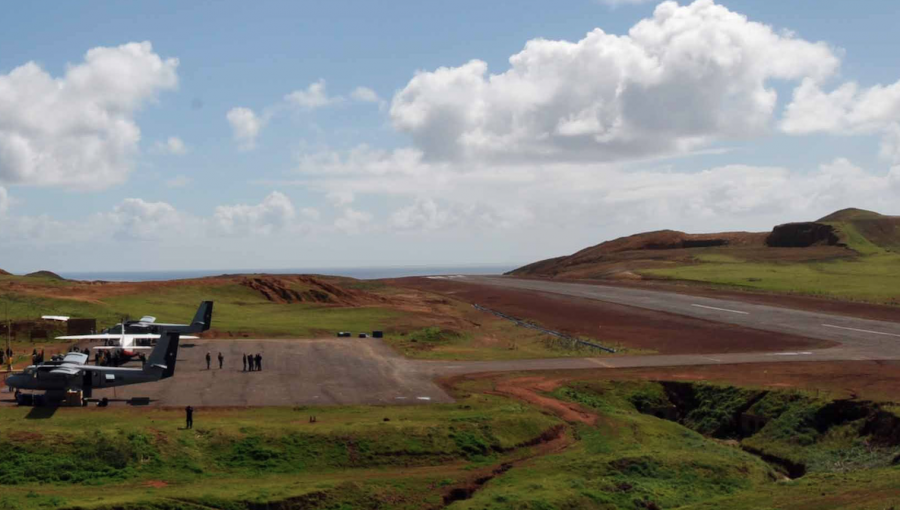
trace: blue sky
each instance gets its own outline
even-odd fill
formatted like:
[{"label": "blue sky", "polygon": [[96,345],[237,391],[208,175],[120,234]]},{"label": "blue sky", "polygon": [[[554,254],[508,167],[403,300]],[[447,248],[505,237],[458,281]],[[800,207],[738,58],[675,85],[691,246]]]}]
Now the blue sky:
[{"label": "blue sky", "polygon": [[[900,120],[900,100],[890,87],[900,79],[898,61],[900,5],[892,1],[835,2],[824,1],[683,3],[671,16],[705,20],[697,34],[722,33],[723,48],[688,48],[654,75],[621,78],[618,90],[643,94],[639,100],[604,95],[603,81],[634,64],[630,50],[609,39],[588,47],[555,52],[555,41],[580,42],[594,29],[621,37],[642,20],[657,20],[657,35],[683,29],[663,22],[655,2],[609,4],[596,0],[564,2],[163,2],[19,3],[9,9],[0,38],[0,181],[4,191],[2,226],[9,240],[0,251],[0,266],[8,270],[137,270],[252,267],[261,268],[524,262],[562,254],[617,236],[655,228],[760,230],[779,222],[813,218],[837,206],[869,206],[896,215],[900,177],[892,136]],[[152,44],[128,70],[98,64],[90,69],[100,84],[119,79],[123,88],[143,72],[148,86],[122,93],[134,95],[127,112],[100,99],[63,94],[46,111],[26,107],[43,96],[10,100],[19,89],[2,87],[3,79],[31,61],[59,84],[71,66],[84,65],[87,51],[147,41]],[[56,115],[88,116],[98,108],[139,130],[139,139],[119,142],[113,155],[73,153],[72,141],[95,135],[104,144],[119,128],[88,126]],[[726,64],[695,81],[677,58],[714,59],[739,53],[747,63],[771,48],[785,63]],[[262,124],[251,144],[238,138],[226,114],[237,107],[250,109]],[[528,54],[529,77],[486,85],[510,69],[509,59],[537,39]],[[808,97],[788,119],[787,109],[804,80],[826,97],[834,112]],[[3,151],[3,136],[30,144],[33,168]],[[286,98],[324,79],[324,93],[313,106]],[[536,126],[550,118],[559,131],[550,143]],[[474,59],[484,62],[483,81],[472,82],[480,70],[464,66]],[[851,98],[830,94],[850,83],[858,88]],[[378,96],[376,101],[354,99],[358,86]],[[153,59],[173,63],[165,75],[151,68]],[[638,127],[597,139],[614,124]],[[764,89],[778,94],[770,109],[758,94]],[[695,115],[668,108],[696,101]],[[596,56],[606,51],[620,55],[614,65]],[[635,45],[655,58],[669,50]],[[176,137],[185,150],[166,150],[169,138]],[[771,189],[798,188],[774,200]],[[10,86],[41,91],[23,79]],[[63,139],[53,125],[68,125]],[[639,111],[641,105],[659,105],[655,111]],[[109,175],[97,176],[97,161]],[[752,23],[772,28],[763,34]],[[37,136],[32,122],[43,123]]]}]

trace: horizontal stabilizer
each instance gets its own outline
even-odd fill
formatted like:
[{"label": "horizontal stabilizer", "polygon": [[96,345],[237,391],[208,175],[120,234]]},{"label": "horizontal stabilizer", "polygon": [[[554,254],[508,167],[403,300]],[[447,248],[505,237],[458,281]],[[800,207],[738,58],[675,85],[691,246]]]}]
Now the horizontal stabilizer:
[{"label": "horizontal stabilizer", "polygon": [[[111,334],[108,333],[104,334],[73,335],[54,337],[58,340],[120,340],[123,338],[123,334]],[[129,339],[157,339],[161,336],[158,334],[145,333],[137,334],[129,334],[125,333],[124,338]],[[189,339],[195,339],[200,338],[195,336],[183,336],[180,338]]]},{"label": "horizontal stabilizer", "polygon": [[80,369],[73,367],[60,367],[49,371],[49,374],[54,375],[73,376],[78,375],[81,371]]},{"label": "horizontal stabilizer", "polygon": [[111,351],[120,350],[137,351],[141,350],[146,351],[152,351],[153,347],[147,346],[130,346],[126,347],[118,346],[97,346],[92,348],[94,349],[92,350],[103,351],[107,350]]},{"label": "horizontal stabilizer", "polygon": [[63,359],[63,363],[68,363],[82,365],[86,363],[88,359],[88,355],[83,353],[75,352],[70,352],[65,355]]}]

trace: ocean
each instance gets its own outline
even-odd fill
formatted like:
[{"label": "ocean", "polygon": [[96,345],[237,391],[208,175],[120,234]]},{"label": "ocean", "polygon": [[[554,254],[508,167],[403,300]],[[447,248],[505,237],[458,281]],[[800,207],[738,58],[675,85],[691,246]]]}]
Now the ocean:
[{"label": "ocean", "polygon": [[60,276],[67,279],[93,281],[127,281],[132,282],[186,279],[231,274],[267,273],[272,274],[320,274],[350,277],[360,279],[375,279],[414,276],[449,275],[462,274],[482,275],[501,274],[516,268],[518,265],[484,265],[444,266],[406,266],[384,267],[330,268],[249,269],[189,270],[167,271],[115,271],[93,272],[58,272]]}]

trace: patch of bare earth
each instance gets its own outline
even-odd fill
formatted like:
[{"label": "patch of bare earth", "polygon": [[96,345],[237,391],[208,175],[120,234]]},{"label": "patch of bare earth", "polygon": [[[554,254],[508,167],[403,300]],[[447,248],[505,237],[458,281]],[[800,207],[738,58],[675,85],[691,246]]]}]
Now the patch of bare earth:
[{"label": "patch of bare earth", "polygon": [[900,361],[836,361],[832,362],[764,363],[729,365],[713,365],[682,367],[660,367],[574,370],[541,372],[534,377],[541,377],[557,386],[571,381],[590,380],[702,381],[749,387],[817,393],[835,398],[855,398],[880,401],[896,401],[900,391]]}]

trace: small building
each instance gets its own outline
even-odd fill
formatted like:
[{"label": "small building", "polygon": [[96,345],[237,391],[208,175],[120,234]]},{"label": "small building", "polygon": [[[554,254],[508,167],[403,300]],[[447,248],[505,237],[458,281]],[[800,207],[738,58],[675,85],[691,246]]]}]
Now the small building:
[{"label": "small building", "polygon": [[67,326],[67,335],[81,335],[92,334],[96,332],[96,318],[71,318],[66,322]]}]

